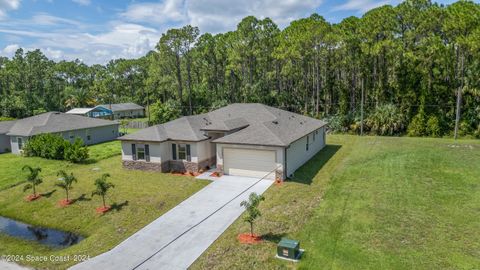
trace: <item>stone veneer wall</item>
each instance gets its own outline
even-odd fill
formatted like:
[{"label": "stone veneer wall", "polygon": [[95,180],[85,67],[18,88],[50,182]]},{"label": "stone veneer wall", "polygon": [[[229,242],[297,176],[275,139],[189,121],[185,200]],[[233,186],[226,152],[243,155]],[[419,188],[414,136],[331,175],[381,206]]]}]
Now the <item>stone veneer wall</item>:
[{"label": "stone veneer wall", "polygon": [[162,163],[156,163],[141,161],[133,161],[123,160],[122,163],[123,167],[127,169],[146,170],[151,171],[155,171],[166,172],[168,168],[168,166],[166,166],[166,162]]},{"label": "stone veneer wall", "polygon": [[124,160],[122,163],[124,168],[131,169],[144,170],[164,172],[168,172],[172,171],[179,172],[197,172],[201,169],[205,169],[208,166],[214,165],[216,161],[216,157],[212,157],[204,160],[199,163],[184,161],[172,161],[172,160],[165,162],[161,163],[157,163],[141,161],[130,161]]}]

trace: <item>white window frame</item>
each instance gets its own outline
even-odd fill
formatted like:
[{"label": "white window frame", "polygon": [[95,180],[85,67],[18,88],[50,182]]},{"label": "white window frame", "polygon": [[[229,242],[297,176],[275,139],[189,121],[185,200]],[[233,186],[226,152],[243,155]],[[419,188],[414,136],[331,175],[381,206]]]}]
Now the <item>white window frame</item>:
[{"label": "white window frame", "polygon": [[21,150],[23,149],[24,143],[23,138],[21,137],[17,137],[17,141],[18,149]]},{"label": "white window frame", "polygon": [[90,129],[86,129],[86,139],[87,141],[91,141],[91,136]]},{"label": "white window frame", "polygon": [[[136,150],[136,156],[137,160],[144,160],[145,162],[146,158],[145,147],[144,145],[141,146],[137,145]],[[143,158],[140,158],[140,154],[144,155],[143,156]]]},{"label": "white window frame", "polygon": [[[177,144],[177,159],[180,160],[187,160],[187,144]],[[183,152],[184,156],[184,158],[181,158],[181,157],[180,153]],[[182,147],[185,149],[182,151],[180,151],[181,146]]]},{"label": "white window frame", "polygon": [[309,135],[307,135],[306,149],[306,151],[309,151]]}]

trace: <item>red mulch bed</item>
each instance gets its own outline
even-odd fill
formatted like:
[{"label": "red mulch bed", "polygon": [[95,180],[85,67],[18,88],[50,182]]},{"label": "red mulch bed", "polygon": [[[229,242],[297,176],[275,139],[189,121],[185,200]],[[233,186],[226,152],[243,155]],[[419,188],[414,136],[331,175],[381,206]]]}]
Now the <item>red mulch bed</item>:
[{"label": "red mulch bed", "polygon": [[262,237],[254,234],[253,235],[249,233],[245,233],[243,234],[239,234],[237,238],[238,239],[240,243],[247,244],[254,244],[262,242]]},{"label": "red mulch bed", "polygon": [[110,206],[106,206],[106,207],[101,206],[101,207],[96,208],[96,212],[100,214],[103,214],[109,211],[111,208]]},{"label": "red mulch bed", "polygon": [[213,172],[213,173],[209,175],[212,177],[221,177],[221,174],[217,172]]},{"label": "red mulch bed", "polygon": [[70,205],[74,202],[71,200],[63,199],[59,201],[58,204],[61,207],[65,207]]},{"label": "red mulch bed", "polygon": [[173,175],[182,176],[196,176],[200,175],[200,173],[192,172],[187,172],[183,173],[177,172],[172,172]]},{"label": "red mulch bed", "polygon": [[25,197],[25,200],[29,202],[39,199],[41,196],[40,194],[35,195],[31,194],[32,195],[27,195],[29,196]]}]

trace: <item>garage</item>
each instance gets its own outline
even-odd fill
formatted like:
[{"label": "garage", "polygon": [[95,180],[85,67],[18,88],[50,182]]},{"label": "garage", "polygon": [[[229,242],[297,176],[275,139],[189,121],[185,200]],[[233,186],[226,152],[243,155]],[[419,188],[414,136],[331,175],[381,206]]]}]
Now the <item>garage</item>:
[{"label": "garage", "polygon": [[268,179],[275,179],[275,172],[273,172],[276,168],[276,155],[275,151],[269,150],[241,149],[237,148],[223,148],[224,164],[224,174],[231,175],[253,177],[260,178],[264,177]]}]

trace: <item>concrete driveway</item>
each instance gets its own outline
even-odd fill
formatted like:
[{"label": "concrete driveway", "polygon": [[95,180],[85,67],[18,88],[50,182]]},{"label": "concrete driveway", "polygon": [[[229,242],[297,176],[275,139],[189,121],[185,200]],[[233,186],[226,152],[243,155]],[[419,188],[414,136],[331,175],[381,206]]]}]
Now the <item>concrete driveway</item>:
[{"label": "concrete driveway", "polygon": [[255,178],[228,176],[222,176],[147,226],[127,239],[116,247],[109,251],[71,268],[75,270],[86,269],[110,269],[114,270],[129,269],[187,269],[245,210],[240,206],[240,202],[246,199],[253,192],[261,194],[274,182],[270,180],[260,180]]}]

